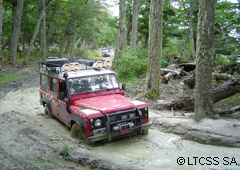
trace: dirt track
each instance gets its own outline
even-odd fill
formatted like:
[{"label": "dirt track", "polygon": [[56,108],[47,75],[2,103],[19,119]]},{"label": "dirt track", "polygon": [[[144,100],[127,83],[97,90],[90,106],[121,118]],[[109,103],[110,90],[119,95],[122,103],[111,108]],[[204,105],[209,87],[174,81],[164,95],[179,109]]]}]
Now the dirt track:
[{"label": "dirt track", "polygon": [[[240,169],[240,149],[227,147],[205,145],[185,140],[180,136],[161,132],[162,126],[166,121],[158,115],[170,113],[164,113],[152,112],[150,116],[154,123],[154,125],[147,136],[138,136],[128,137],[107,143],[99,143],[95,146],[87,146],[80,140],[70,138],[70,130],[57,120],[45,118],[43,114],[43,108],[39,105],[38,86],[38,77],[36,72],[32,72],[36,75],[21,80],[17,80],[22,82],[21,86],[16,86],[14,91],[8,89],[8,93],[1,93],[2,97],[0,101],[0,170],[5,169],[125,169],[156,169],[154,170],[163,169]],[[64,146],[70,147],[70,156],[64,157],[59,154]],[[178,157],[183,157],[186,161],[184,165],[178,165],[177,162]],[[206,161],[205,157],[218,157],[217,161]],[[169,124],[165,129],[170,129],[171,124]],[[202,162],[199,162],[200,157],[202,157]],[[203,166],[199,163],[205,163]],[[181,131],[181,127],[177,130]],[[194,162],[196,158],[198,161]],[[225,161],[223,159],[227,157]]]}]

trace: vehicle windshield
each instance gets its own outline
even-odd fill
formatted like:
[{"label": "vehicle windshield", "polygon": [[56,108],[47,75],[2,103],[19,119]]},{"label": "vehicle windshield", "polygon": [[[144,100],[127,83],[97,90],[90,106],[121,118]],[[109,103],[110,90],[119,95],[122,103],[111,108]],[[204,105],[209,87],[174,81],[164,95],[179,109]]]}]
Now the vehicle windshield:
[{"label": "vehicle windshield", "polygon": [[69,89],[71,94],[81,93],[88,92],[96,91],[101,90],[118,88],[119,86],[119,85],[116,79],[115,75],[111,74],[106,74],[108,75],[101,75],[86,77],[69,79]]}]

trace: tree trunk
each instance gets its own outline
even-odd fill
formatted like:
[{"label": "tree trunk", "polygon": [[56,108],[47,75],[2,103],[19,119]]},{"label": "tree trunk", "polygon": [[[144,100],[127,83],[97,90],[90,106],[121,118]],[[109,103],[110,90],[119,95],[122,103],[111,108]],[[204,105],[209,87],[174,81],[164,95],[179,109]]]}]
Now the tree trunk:
[{"label": "tree trunk", "polygon": [[126,40],[128,40],[128,38],[131,32],[132,28],[132,22],[129,22],[127,25],[127,36]]},{"label": "tree trunk", "polygon": [[66,27],[66,28],[63,39],[60,44],[60,46],[59,57],[62,58],[63,56],[63,52],[65,47],[66,41],[67,43],[68,32],[70,29],[70,23],[68,23]]},{"label": "tree trunk", "polygon": [[200,119],[207,116],[212,116],[213,114],[213,103],[212,80],[212,69],[213,47],[213,40],[214,26],[215,4],[215,0],[202,0],[200,1],[199,10],[198,22],[197,35],[197,39],[196,62],[196,81],[195,104],[195,112],[196,116]]},{"label": "tree trunk", "polygon": [[23,4],[23,0],[17,0],[17,6],[16,10],[14,17],[13,29],[12,32],[10,44],[10,50],[9,54],[10,53],[8,57],[8,62],[12,64],[14,63],[16,59],[17,49],[19,38],[21,26],[21,20]]},{"label": "tree trunk", "polygon": [[120,24],[120,37],[119,50],[125,52],[126,52],[127,46],[127,34],[126,19],[126,0],[120,0],[119,4],[119,8]]},{"label": "tree trunk", "polygon": [[151,3],[150,9],[149,30],[149,48],[148,46],[149,56],[148,67],[146,77],[145,91],[148,95],[149,97],[158,98],[160,97],[160,91],[161,71],[161,66],[162,46],[162,33],[163,27],[162,29],[163,11],[163,0],[152,0]]},{"label": "tree trunk", "polygon": [[120,35],[120,31],[121,30],[117,29],[116,40],[116,44],[114,54],[114,61],[113,61],[114,63],[119,56],[119,49]]},{"label": "tree trunk", "polygon": [[137,39],[138,27],[138,12],[140,5],[139,0],[134,0],[133,8],[132,23],[132,27],[131,42],[131,48],[135,50],[136,50]]},{"label": "tree trunk", "polygon": [[67,43],[65,48],[65,52],[63,53],[68,54],[69,54],[71,47],[72,39],[72,35],[73,34],[67,36]]},{"label": "tree trunk", "polygon": [[2,0],[0,0],[0,71],[1,69],[1,61],[3,57],[2,56],[2,20],[3,22],[2,17]]},{"label": "tree trunk", "polygon": [[51,1],[48,3],[48,6],[44,6],[44,7],[41,12],[38,19],[37,23],[35,27],[34,32],[31,39],[28,49],[28,50],[25,56],[23,64],[26,64],[30,56],[33,46],[34,43],[39,29],[42,19],[45,13],[46,8],[54,1],[55,0]]},{"label": "tree trunk", "polygon": [[189,36],[191,43],[192,41],[192,58],[191,58],[194,62],[196,54],[195,48],[193,29],[193,4],[192,3],[194,2],[190,2],[190,7],[189,11],[190,9],[189,13],[190,17],[189,28],[190,32],[189,30],[190,36]]},{"label": "tree trunk", "polygon": [[51,16],[52,19],[49,24],[48,30],[47,39],[46,45],[47,53],[49,53],[49,46],[50,46],[54,31],[53,28],[54,21],[54,17],[56,13],[56,8],[53,8],[52,11],[52,18]]},{"label": "tree trunk", "polygon": [[45,15],[46,17],[45,4],[45,0],[41,0],[41,6],[43,11],[44,9],[43,14],[40,30],[40,37],[41,51],[41,55],[43,59],[46,59],[47,52],[46,45],[46,26],[45,17],[46,19]]}]

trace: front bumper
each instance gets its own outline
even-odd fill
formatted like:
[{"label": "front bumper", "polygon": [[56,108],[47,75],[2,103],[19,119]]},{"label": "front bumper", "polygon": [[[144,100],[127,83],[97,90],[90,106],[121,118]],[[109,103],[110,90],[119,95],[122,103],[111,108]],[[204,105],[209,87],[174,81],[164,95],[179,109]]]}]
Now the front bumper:
[{"label": "front bumper", "polygon": [[142,132],[142,130],[149,129],[151,127],[152,123],[152,122],[148,121],[150,122],[143,124],[140,125],[142,126],[136,126],[131,129],[131,131],[123,133],[118,132],[114,132],[99,134],[89,137],[88,138],[89,142],[94,142],[102,140],[106,140],[111,141],[112,138],[115,138],[128,135],[135,133],[137,133],[141,134]]}]

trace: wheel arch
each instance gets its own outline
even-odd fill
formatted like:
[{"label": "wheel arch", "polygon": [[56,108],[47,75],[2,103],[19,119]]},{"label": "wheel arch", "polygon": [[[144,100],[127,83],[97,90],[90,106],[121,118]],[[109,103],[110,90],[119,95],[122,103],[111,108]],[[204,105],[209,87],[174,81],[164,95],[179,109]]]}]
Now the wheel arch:
[{"label": "wheel arch", "polygon": [[51,108],[50,101],[46,99],[43,99],[42,103],[43,101],[43,106],[45,107],[49,107],[48,108],[50,112],[52,111]]},{"label": "wheel arch", "polygon": [[76,116],[73,116],[71,120],[71,124],[70,126],[72,129],[72,127],[74,123],[78,124],[81,128],[84,135],[86,135],[86,128],[85,124],[82,119]]}]

